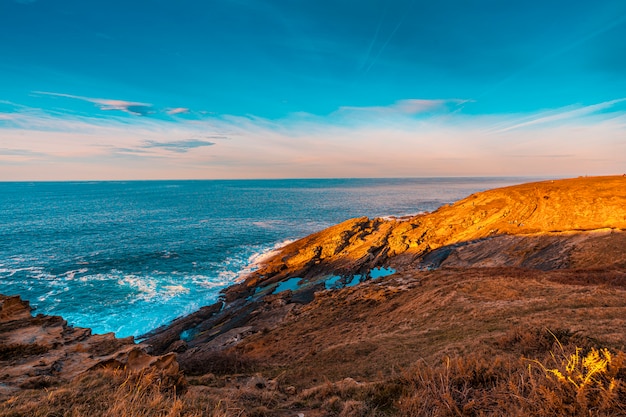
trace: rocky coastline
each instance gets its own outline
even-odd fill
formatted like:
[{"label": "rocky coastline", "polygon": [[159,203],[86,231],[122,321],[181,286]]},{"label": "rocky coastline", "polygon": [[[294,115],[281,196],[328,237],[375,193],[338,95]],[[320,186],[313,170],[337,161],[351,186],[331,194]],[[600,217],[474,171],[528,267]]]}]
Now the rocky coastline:
[{"label": "rocky coastline", "polygon": [[[436,364],[444,358],[501,357],[512,363],[523,356],[537,361],[560,345],[624,351],[626,306],[626,177],[580,177],[532,183],[481,192],[435,211],[406,218],[375,219],[355,218],[286,245],[236,285],[223,290],[221,301],[155,330],[139,339],[117,339],[112,335],[92,335],[89,330],[71,327],[60,317],[32,316],[28,303],[15,296],[0,297],[0,416],[25,410],[24,396],[36,396],[44,390],[58,390],[76,383],[87,375],[109,369],[121,372],[157,373],[190,398],[204,398],[209,408],[181,405],[182,415],[449,415],[436,408],[416,408],[414,393],[422,388],[401,375],[424,364]],[[469,393],[453,400],[456,407],[473,407],[487,415],[500,415],[505,406],[481,405]],[[619,392],[614,401],[626,401]]]}]

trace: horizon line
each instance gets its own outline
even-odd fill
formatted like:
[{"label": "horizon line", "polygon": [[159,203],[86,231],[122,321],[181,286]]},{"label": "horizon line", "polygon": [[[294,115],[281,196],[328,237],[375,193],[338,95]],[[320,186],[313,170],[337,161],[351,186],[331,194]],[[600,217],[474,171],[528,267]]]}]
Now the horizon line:
[{"label": "horizon line", "polygon": [[0,180],[0,184],[19,183],[115,183],[138,182],[163,182],[167,181],[174,182],[229,181],[313,181],[336,180],[397,180],[420,179],[533,179],[542,180],[569,179],[582,178],[624,176],[625,174],[616,174],[608,175],[577,175],[573,176],[567,175],[563,176],[547,175],[469,175],[465,176],[461,175],[439,176],[412,176],[408,177],[404,176],[394,177],[292,177],[270,178],[178,178],[114,179],[87,179],[37,180]]}]

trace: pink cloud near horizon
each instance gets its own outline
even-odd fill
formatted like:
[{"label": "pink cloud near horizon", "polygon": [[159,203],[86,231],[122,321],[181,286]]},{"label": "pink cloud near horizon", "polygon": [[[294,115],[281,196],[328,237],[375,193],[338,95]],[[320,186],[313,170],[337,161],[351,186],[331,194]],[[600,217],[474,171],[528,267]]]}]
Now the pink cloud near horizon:
[{"label": "pink cloud near horizon", "polygon": [[[0,180],[145,179],[220,178],[357,177],[470,176],[513,176],[536,175],[566,176],[620,173],[626,169],[626,111],[613,111],[618,100],[587,106],[574,106],[522,115],[463,115],[442,109],[447,117],[414,118],[410,115],[389,117],[383,112],[374,112],[367,117],[349,112],[326,117],[295,115],[279,120],[234,116],[210,117],[200,120],[159,120],[148,118],[113,118],[106,120],[72,116],[63,117],[35,111],[19,113],[19,123],[0,124],[0,158]],[[202,139],[225,136],[230,139],[215,142]],[[424,109],[430,105],[412,101],[415,108]]]}]

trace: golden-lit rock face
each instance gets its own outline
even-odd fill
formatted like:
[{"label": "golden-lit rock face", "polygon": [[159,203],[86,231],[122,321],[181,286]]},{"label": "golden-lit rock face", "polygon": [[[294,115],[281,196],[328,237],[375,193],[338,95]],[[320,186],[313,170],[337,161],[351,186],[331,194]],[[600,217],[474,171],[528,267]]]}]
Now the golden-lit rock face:
[{"label": "golden-lit rock face", "polygon": [[[519,273],[518,269],[550,272],[560,270],[572,271],[573,277],[581,270],[626,271],[626,177],[598,177],[532,183],[482,192],[428,214],[399,219],[352,219],[309,236],[286,246],[238,284],[225,289],[223,302],[204,308],[148,335],[146,341],[158,353],[189,350],[182,355],[192,357],[198,349],[222,349],[231,347],[264,329],[275,329],[303,305],[309,305],[329,288],[328,281],[337,278],[342,286],[351,286],[366,279],[374,267],[390,267],[398,272],[391,277],[399,276],[419,281],[424,273],[433,269],[448,270],[461,281],[469,279],[468,270],[491,268],[492,272],[484,271],[480,274],[500,276],[508,268],[513,268],[514,275]],[[360,285],[345,290],[365,294],[367,286]],[[289,281],[295,282],[291,289],[279,291],[279,285]],[[588,275],[590,280],[607,278],[599,273]],[[322,312],[325,321],[335,319]],[[386,280],[377,280],[375,285],[385,285]],[[360,275],[355,283],[353,275]]]},{"label": "golden-lit rock face", "polygon": [[253,287],[261,283],[271,283],[295,276],[306,278],[325,273],[349,274],[367,270],[384,264],[399,267],[419,264],[428,253],[445,246],[464,244],[487,238],[498,238],[504,236],[530,236],[553,235],[565,232],[581,232],[605,229],[615,230],[626,229],[626,176],[609,177],[588,177],[531,183],[491,190],[472,195],[452,205],[442,207],[434,212],[401,219],[374,219],[362,218],[352,219],[309,236],[284,247],[244,282],[247,287]]}]

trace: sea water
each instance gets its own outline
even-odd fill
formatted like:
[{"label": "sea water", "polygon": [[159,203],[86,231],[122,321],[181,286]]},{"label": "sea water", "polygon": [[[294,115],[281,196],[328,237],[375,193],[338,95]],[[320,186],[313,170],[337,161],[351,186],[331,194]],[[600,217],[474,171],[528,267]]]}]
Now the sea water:
[{"label": "sea water", "polygon": [[115,332],[117,336],[139,336],[180,316],[217,301],[220,291],[254,268],[254,263],[282,244],[353,217],[401,216],[432,210],[484,189],[525,182],[528,178],[429,178],[421,179],[228,180],[184,181],[76,182],[0,183],[0,294],[19,295],[31,302],[37,313],[61,315],[72,325],[92,328],[95,333]]}]

